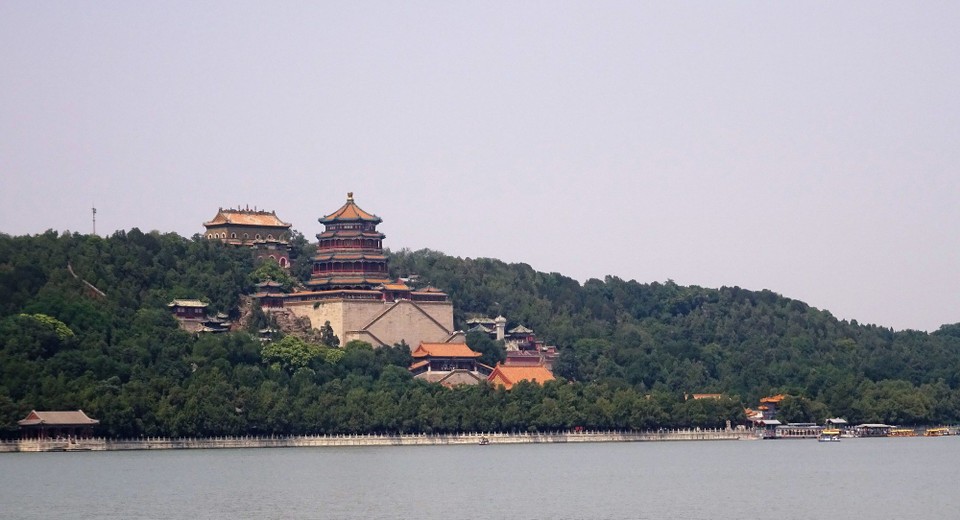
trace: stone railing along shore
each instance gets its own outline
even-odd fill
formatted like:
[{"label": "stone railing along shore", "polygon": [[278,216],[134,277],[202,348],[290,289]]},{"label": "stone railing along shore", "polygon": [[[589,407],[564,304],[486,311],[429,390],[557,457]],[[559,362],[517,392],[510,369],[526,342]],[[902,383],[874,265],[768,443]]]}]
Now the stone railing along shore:
[{"label": "stone railing along shore", "polygon": [[36,440],[32,439],[0,441],[0,452],[87,451],[149,450],[160,449],[205,449],[360,446],[426,446],[431,445],[510,444],[601,442],[688,441],[755,439],[754,433],[746,430],[708,429],[683,429],[679,430],[638,431],[590,431],[461,433],[457,434],[385,434],[270,436],[232,436],[193,438],[147,437],[132,439],[111,439],[101,438]]}]

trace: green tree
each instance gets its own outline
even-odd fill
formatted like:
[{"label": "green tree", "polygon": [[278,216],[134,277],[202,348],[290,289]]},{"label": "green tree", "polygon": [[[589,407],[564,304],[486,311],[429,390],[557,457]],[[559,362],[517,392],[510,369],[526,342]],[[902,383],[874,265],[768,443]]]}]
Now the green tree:
[{"label": "green tree", "polygon": [[320,329],[320,339],[321,343],[329,347],[334,348],[339,347],[340,343],[339,338],[335,335],[329,320],[328,319]]},{"label": "green tree", "polygon": [[288,271],[281,267],[277,262],[268,259],[264,259],[260,261],[255,270],[250,273],[249,280],[251,285],[269,281],[280,283],[284,292],[289,292],[295,284],[295,280]]},{"label": "green tree", "polygon": [[278,366],[291,374],[298,369],[306,367],[315,359],[323,355],[323,349],[318,345],[312,344],[293,336],[286,336],[280,340],[266,343],[261,350],[261,355],[265,363]]},{"label": "green tree", "polygon": [[777,416],[780,421],[787,423],[821,423],[827,419],[828,413],[826,406],[821,403],[798,396],[786,396],[780,404],[777,410]]},{"label": "green tree", "polygon": [[494,341],[486,334],[478,332],[471,332],[466,335],[466,344],[473,350],[481,354],[480,362],[492,366],[505,360],[506,356],[506,352],[501,342]]}]

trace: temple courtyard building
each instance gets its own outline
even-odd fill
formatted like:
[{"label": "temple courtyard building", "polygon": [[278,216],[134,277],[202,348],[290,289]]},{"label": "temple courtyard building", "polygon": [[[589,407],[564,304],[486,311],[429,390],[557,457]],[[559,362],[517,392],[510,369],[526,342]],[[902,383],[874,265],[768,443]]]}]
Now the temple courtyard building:
[{"label": "temple courtyard building", "polygon": [[409,370],[415,378],[447,386],[474,385],[486,380],[493,369],[489,366],[478,362],[481,354],[470,349],[466,344],[436,343],[422,343],[411,353],[414,361]]},{"label": "temple courtyard building", "polygon": [[220,208],[212,220],[203,224],[206,230],[204,236],[210,240],[217,240],[235,246],[252,248],[257,259],[271,259],[277,262],[281,267],[288,268],[290,264],[289,244],[291,225],[279,219],[274,211],[252,210],[248,208],[226,209]]}]

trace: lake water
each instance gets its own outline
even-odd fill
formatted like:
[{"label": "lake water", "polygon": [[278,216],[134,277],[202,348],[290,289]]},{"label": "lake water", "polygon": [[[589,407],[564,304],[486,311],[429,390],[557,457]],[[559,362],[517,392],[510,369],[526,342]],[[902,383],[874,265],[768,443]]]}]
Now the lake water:
[{"label": "lake water", "polygon": [[324,518],[421,519],[684,519],[746,518],[797,519],[849,516],[872,519],[913,518],[956,518],[960,509],[957,480],[960,475],[960,438],[846,439],[838,444],[805,440],[615,443],[522,445],[323,448],[0,454],[0,517],[15,519],[81,518],[148,519]]}]

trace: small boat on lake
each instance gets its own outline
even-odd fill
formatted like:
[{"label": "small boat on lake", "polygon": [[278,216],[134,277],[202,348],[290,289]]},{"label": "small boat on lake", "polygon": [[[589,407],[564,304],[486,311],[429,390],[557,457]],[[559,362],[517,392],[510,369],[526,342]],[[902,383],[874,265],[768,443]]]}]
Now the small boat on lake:
[{"label": "small boat on lake", "polygon": [[839,442],[841,439],[841,431],[838,429],[823,429],[818,437],[818,442]]},{"label": "small boat on lake", "polygon": [[930,428],[925,431],[924,436],[930,437],[934,437],[945,436],[950,435],[950,431],[949,428],[943,427],[937,428]]},{"label": "small boat on lake", "polygon": [[488,438],[486,437],[481,437],[479,440],[479,445],[489,445],[490,442]]}]

